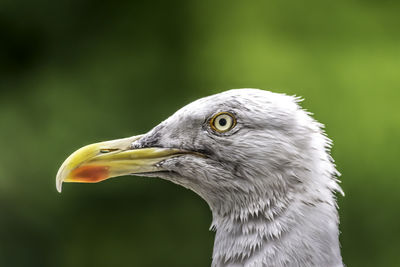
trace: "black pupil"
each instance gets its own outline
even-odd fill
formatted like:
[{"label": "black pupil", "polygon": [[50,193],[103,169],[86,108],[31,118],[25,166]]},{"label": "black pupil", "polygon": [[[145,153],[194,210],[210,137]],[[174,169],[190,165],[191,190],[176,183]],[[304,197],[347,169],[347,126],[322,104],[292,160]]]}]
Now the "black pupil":
[{"label": "black pupil", "polygon": [[221,118],[219,121],[219,123],[221,126],[225,126],[227,124],[227,120],[225,118]]}]

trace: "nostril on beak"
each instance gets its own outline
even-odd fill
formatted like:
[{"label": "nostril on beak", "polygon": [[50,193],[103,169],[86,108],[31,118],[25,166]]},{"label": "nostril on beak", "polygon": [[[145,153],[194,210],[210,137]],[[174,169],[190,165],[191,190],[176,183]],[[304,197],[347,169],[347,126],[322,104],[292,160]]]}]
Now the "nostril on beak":
[{"label": "nostril on beak", "polygon": [[120,149],[100,149],[100,153],[108,153],[119,150]]}]

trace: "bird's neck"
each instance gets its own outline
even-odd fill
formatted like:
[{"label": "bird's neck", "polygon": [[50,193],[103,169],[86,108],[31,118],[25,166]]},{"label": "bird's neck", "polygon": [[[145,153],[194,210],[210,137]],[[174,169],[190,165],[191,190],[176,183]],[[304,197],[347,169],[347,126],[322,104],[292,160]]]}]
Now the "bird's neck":
[{"label": "bird's neck", "polygon": [[336,208],[336,202],[332,192],[327,191],[323,198],[302,195],[298,196],[286,197],[272,201],[266,198],[253,199],[242,209],[233,214],[229,212],[223,215],[213,211],[213,227],[216,231],[213,255],[213,266],[337,266],[342,266],[338,237],[338,220]]}]

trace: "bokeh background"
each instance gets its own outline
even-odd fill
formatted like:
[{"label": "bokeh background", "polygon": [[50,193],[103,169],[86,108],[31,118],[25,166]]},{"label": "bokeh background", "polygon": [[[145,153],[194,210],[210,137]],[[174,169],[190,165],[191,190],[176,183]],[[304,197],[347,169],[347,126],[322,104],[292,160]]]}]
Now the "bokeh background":
[{"label": "bokeh background", "polygon": [[180,0],[158,1],[125,1],[63,0],[57,1],[1,0],[0,8],[0,266],[82,267],[93,266],[210,266],[214,234],[208,231],[211,221],[211,214],[205,202],[190,191],[159,179],[126,177],[95,184],[65,184],[63,194],[56,193],[55,175],[59,166],[70,153],[85,144],[144,133],[184,105],[200,97],[232,88],[252,87],[304,96],[303,106],[314,113],[317,119],[326,124],[326,130],[334,142],[333,155],[340,171],[345,197],[338,196],[340,208],[342,255],[347,266],[400,266],[399,162],[400,134],[400,2],[367,0],[311,1],[188,1]]}]

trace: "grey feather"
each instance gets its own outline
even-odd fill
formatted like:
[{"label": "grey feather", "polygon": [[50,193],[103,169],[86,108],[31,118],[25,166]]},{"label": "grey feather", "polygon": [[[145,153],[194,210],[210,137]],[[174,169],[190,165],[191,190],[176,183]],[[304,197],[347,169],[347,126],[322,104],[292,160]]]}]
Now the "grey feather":
[{"label": "grey feather", "polygon": [[[182,108],[131,146],[136,147],[156,146],[180,148],[205,153],[206,157],[195,157],[188,155],[167,159],[159,164],[168,172],[149,174],[169,180],[194,191],[208,203],[213,215],[212,229],[216,231],[212,266],[343,266],[338,239],[338,218],[335,192],[343,193],[337,181],[338,174],[330,154],[331,142],[324,133],[322,124],[317,122],[304,110],[299,106],[300,98],[254,89],[235,89],[200,99]],[[217,133],[209,127],[209,118],[220,112],[229,112],[235,115],[238,124],[231,130],[225,133]]]}]

